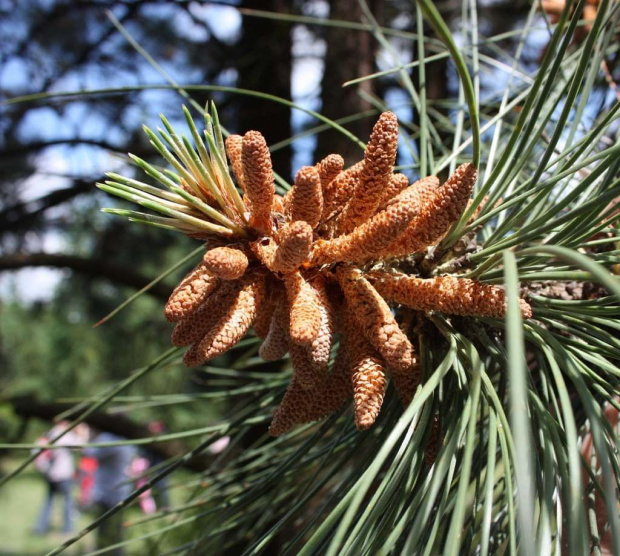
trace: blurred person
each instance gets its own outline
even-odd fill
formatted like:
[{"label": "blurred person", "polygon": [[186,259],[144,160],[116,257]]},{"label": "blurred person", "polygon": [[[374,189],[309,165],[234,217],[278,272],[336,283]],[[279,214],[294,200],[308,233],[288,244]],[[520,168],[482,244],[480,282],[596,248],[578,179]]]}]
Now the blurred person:
[{"label": "blurred person", "polygon": [[[69,448],[62,447],[42,451],[35,460],[35,468],[42,474],[47,486],[47,493],[43,507],[40,512],[34,530],[34,534],[45,535],[50,529],[50,525],[55,496],[63,497],[63,533],[67,534],[73,532],[73,522],[75,511],[72,491],[75,477],[75,467],[74,456]],[[40,444],[48,444],[67,429],[69,422],[61,421],[36,442]],[[80,439],[73,431],[69,431],[53,444],[57,446],[66,446],[80,444]]]},{"label": "blurred person", "polygon": [[[142,488],[148,481],[146,474],[150,466],[149,461],[146,457],[139,455],[133,459],[131,468],[132,476],[135,478],[136,488]],[[150,488],[139,495],[139,505],[144,514],[151,514],[156,512],[156,503],[151,489]]]},{"label": "blurred person", "polygon": [[[96,512],[100,516],[121,502],[132,493],[131,474],[131,464],[137,453],[136,448],[130,445],[87,447],[84,451],[84,456],[96,459],[97,463],[92,490],[91,502]],[[97,548],[102,549],[123,542],[123,525],[122,511],[118,511],[100,524],[97,533]],[[93,439],[93,443],[104,443],[123,442],[123,438],[108,432],[99,432]],[[122,547],[105,552],[111,555],[119,556],[124,554]]]},{"label": "blurred person", "polygon": [[[78,495],[77,499],[78,507],[83,508],[89,508],[92,504],[91,498],[95,479],[95,473],[97,466],[97,462],[96,458],[87,456],[82,453],[78,461],[77,468],[77,474],[76,479],[78,487]],[[86,423],[80,423],[74,430],[82,444],[87,444],[90,440],[93,433],[90,428]]]},{"label": "blurred person", "polygon": [[98,463],[95,457],[82,456],[78,463],[78,480],[79,488],[78,505],[82,508],[87,508],[92,506],[92,493],[95,482],[95,476]]},{"label": "blurred person", "polygon": [[[168,477],[165,477],[158,481],[152,490],[157,508],[162,509],[170,507],[170,502],[168,488]],[[162,464],[167,460],[164,456],[148,448],[143,451],[145,457],[149,463],[149,467],[155,467],[157,472],[162,470]],[[161,420],[155,420],[148,423],[148,431],[154,436],[159,436],[168,432],[166,425]]]}]

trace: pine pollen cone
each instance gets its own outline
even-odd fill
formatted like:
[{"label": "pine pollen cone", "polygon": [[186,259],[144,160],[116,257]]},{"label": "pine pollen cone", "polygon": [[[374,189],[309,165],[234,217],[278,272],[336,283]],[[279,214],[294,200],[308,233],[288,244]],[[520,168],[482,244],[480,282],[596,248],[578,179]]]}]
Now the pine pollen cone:
[{"label": "pine pollen cone", "polygon": [[[478,173],[472,163],[464,163],[442,185],[436,176],[424,177],[410,185],[406,175],[394,173],[399,127],[395,114],[387,111],[378,119],[361,161],[345,170],[343,158],[335,153],[298,171],[293,187],[283,198],[276,194],[269,147],[258,131],[228,137],[224,146],[233,172],[227,188],[207,199],[214,211],[216,197],[228,205],[214,223],[207,219],[212,212],[205,211],[205,232],[187,234],[208,239],[204,259],[175,287],[165,308],[166,319],[176,324],[171,339],[176,346],[189,346],[183,362],[195,367],[232,349],[252,327],[263,341],[258,354],[269,362],[291,354],[293,369],[289,386],[279,406],[275,409],[270,431],[276,437],[295,426],[325,418],[353,399],[356,427],[362,431],[372,426],[380,412],[389,378],[402,401],[408,405],[420,380],[420,368],[414,345],[398,324],[400,305],[420,312],[436,312],[467,317],[503,317],[507,309],[502,288],[457,276],[418,277],[414,255],[424,255],[445,236],[467,208]],[[531,305],[521,299],[520,306],[523,318],[532,317]],[[211,233],[221,225],[230,225],[231,233]],[[334,345],[339,345],[335,358],[331,358]]]}]

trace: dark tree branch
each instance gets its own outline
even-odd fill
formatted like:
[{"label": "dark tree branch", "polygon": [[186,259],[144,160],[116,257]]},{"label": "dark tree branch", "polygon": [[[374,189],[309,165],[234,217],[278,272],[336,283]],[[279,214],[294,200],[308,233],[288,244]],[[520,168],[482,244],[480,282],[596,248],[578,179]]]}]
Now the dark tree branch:
[{"label": "dark tree branch", "polygon": [[[105,278],[119,285],[140,289],[147,285],[151,279],[125,267],[113,264],[106,261],[72,255],[40,253],[20,253],[0,256],[0,270],[15,270],[28,267],[40,267],[65,268],[97,278]],[[160,299],[167,299],[172,288],[160,282],[149,288],[148,293]]]},{"label": "dark tree branch", "polygon": [[[88,61],[91,55],[99,50],[102,44],[106,42],[117,30],[111,23],[102,35],[95,41],[84,46],[83,50],[79,51],[70,63],[63,64],[57,74],[47,76],[39,88],[39,92],[47,92],[51,86],[71,71]],[[18,49],[21,58],[26,54],[25,50],[34,39],[36,39],[38,34],[46,32],[50,27],[50,22],[56,19],[62,20],[71,11],[77,6],[87,7],[89,3],[73,2],[57,5],[54,10],[42,17],[33,28],[30,29],[27,40]],[[24,115],[28,113],[29,108],[27,104],[23,104],[14,108],[13,127],[16,127]],[[123,23],[134,15],[139,6],[138,4],[128,4],[127,12],[119,19]]]},{"label": "dark tree branch", "polygon": [[[129,440],[143,439],[153,437],[146,425],[138,423],[123,415],[95,412],[86,418],[85,422],[91,426],[103,431],[109,432]],[[4,400],[4,403],[10,404],[17,415],[24,418],[36,418],[52,422],[56,416],[71,409],[75,405],[68,403],[42,402],[31,396],[22,396]],[[181,457],[190,450],[180,441],[174,441],[158,442],[154,441],[146,448],[151,452],[156,454],[166,459]],[[208,468],[210,461],[208,456],[197,456],[185,464],[187,468],[196,472],[202,472]]]},{"label": "dark tree branch", "polygon": [[[87,62],[93,53],[99,51],[101,46],[113,35],[117,32],[116,27],[110,23],[98,39],[89,44],[85,45],[84,49],[75,56],[71,63],[66,65],[57,75],[48,77],[40,90],[47,91],[51,85],[52,85],[69,72]],[[136,4],[129,4],[127,7],[127,12],[118,19],[123,24],[134,16],[139,6]]]},{"label": "dark tree branch", "polygon": [[35,223],[42,213],[51,208],[66,202],[82,194],[90,192],[94,190],[94,183],[86,180],[74,180],[73,185],[69,187],[56,190],[49,193],[37,199],[32,201],[16,203],[0,212],[0,233],[7,232],[15,232],[28,227]]},{"label": "dark tree branch", "polygon": [[213,31],[213,29],[209,22],[200,19],[193,13],[191,9],[190,3],[182,5],[182,7],[186,13],[192,20],[195,24],[203,27],[209,35],[209,41],[213,42],[216,46],[222,50],[228,50],[231,48],[229,46],[218,38]]},{"label": "dark tree branch", "polygon": [[[61,139],[63,138],[46,141],[38,141],[24,144],[20,144],[13,147],[3,149],[0,153],[0,158],[10,158],[27,154],[50,147],[61,145],[85,145],[99,147],[114,152],[125,153],[125,147],[117,146],[100,139],[72,138]],[[140,152],[134,152],[135,149],[131,151],[141,156],[144,154],[152,154],[152,150]]]}]

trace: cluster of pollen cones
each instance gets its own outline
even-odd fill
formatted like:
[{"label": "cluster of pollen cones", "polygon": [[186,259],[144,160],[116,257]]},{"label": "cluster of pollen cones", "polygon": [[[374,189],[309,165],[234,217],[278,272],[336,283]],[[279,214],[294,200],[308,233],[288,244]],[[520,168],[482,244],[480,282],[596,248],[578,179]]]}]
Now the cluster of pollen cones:
[{"label": "cluster of pollen cones", "polygon": [[[174,290],[165,308],[167,320],[176,323],[171,339],[176,346],[190,346],[183,359],[188,366],[197,366],[231,349],[253,326],[255,334],[264,340],[258,353],[268,362],[290,354],[293,366],[292,379],[280,404],[275,410],[269,432],[277,437],[297,425],[327,417],[353,396],[356,426],[361,430],[371,427],[380,411],[389,374],[402,401],[409,402],[418,383],[419,367],[417,354],[403,324],[397,321],[392,310],[397,304],[421,312],[438,311],[448,315],[501,317],[506,313],[503,289],[455,276],[418,277],[398,271],[398,260],[437,244],[466,208],[478,173],[472,164],[462,164],[442,186],[436,177],[426,177],[410,185],[406,176],[393,172],[397,149],[398,123],[394,113],[384,112],[375,125],[362,161],[345,170],[342,157],[334,153],[315,165],[300,168],[293,187],[283,198],[276,194],[269,150],[261,134],[254,131],[228,137],[224,146],[242,199],[243,212],[228,211],[243,232],[210,237],[205,257]],[[521,300],[523,317],[531,316],[530,305]],[[330,353],[338,346],[334,360]]]}]

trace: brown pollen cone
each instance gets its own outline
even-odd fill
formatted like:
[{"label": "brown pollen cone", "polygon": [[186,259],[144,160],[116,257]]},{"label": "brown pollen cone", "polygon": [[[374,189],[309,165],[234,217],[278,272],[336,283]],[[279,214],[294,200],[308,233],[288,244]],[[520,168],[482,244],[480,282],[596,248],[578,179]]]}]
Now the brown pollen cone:
[{"label": "brown pollen cone", "polygon": [[434,176],[429,176],[416,181],[416,182],[407,187],[396,196],[386,203],[388,206],[394,203],[407,200],[415,204],[415,205],[420,211],[427,203],[432,201],[439,186],[439,179]]},{"label": "brown pollen cone", "polygon": [[289,309],[285,297],[281,296],[272,316],[268,333],[263,343],[259,349],[259,355],[266,361],[273,361],[281,358],[285,356],[289,349]]},{"label": "brown pollen cone", "polygon": [[556,23],[558,20],[566,5],[566,0],[542,0],[541,5],[542,10],[546,12],[551,16],[555,16],[551,19],[551,23]]},{"label": "brown pollen cone", "polygon": [[[300,374],[304,374],[305,368],[301,371],[296,367],[294,355],[293,360],[294,365],[293,376],[281,403],[275,410],[269,431],[272,436],[279,436],[290,430],[293,426],[310,422],[321,419],[338,410],[351,395],[352,391],[350,376],[350,335],[344,334],[341,339],[341,345],[331,370],[327,377],[323,373],[312,388],[303,388],[299,382]],[[327,291],[318,286],[315,290],[319,292],[319,298],[323,298],[323,293],[328,297]]]},{"label": "brown pollen cone", "polygon": [[330,154],[318,163],[315,166],[319,174],[322,188],[324,190],[328,185],[344,168],[344,159],[338,154]]},{"label": "brown pollen cone", "polygon": [[588,22],[586,24],[584,27],[584,32],[591,32],[593,23],[596,18],[598,9],[596,5],[588,4],[584,8],[582,14],[582,19]]},{"label": "brown pollen cone", "polygon": [[312,166],[304,166],[296,174],[294,185],[290,193],[290,197],[288,209],[290,219],[294,221],[304,221],[311,226],[312,229],[316,228],[321,218],[323,207],[323,200],[320,175],[317,169]]},{"label": "brown pollen cone", "polygon": [[225,141],[225,146],[227,155],[230,161],[234,176],[238,184],[242,191],[245,191],[245,180],[242,159],[242,150],[243,138],[239,135],[230,135]]},{"label": "brown pollen cone", "polygon": [[[449,276],[444,276],[427,279],[378,271],[369,274],[368,278],[382,297],[390,301],[398,303],[419,311],[437,311],[452,315],[490,317],[503,317],[506,313],[505,291],[500,287],[481,283],[474,280]],[[529,318],[533,315],[530,306],[525,300],[519,300],[521,310],[523,318]]]},{"label": "brown pollen cone", "polygon": [[263,276],[257,274],[253,274],[245,277],[240,281],[242,286],[237,296],[226,312],[209,331],[201,341],[193,345],[183,356],[184,363],[190,367],[198,365],[224,353],[238,343],[252,325],[263,300],[265,296],[265,280]]},{"label": "brown pollen cone", "polygon": [[321,315],[317,301],[317,295],[314,289],[303,277],[299,272],[295,272],[286,276],[284,280],[287,293],[287,297],[290,308],[290,335],[291,341],[297,344],[308,345],[318,336],[321,323]]},{"label": "brown pollen cone", "polygon": [[316,394],[313,390],[305,390],[292,378],[280,404],[274,410],[272,421],[269,428],[269,432],[271,436],[276,437],[283,435],[296,425],[312,421],[312,415],[313,399]]},{"label": "brown pollen cone", "polygon": [[253,327],[255,335],[261,339],[265,339],[269,332],[271,320],[277,306],[281,301],[283,293],[281,289],[271,281],[267,279],[267,294],[263,303],[261,309],[258,313],[255,321]]},{"label": "brown pollen cone", "polygon": [[381,359],[363,336],[358,335],[351,341],[354,345],[351,351],[351,374],[355,411],[355,422],[358,430],[366,430],[373,425],[381,409],[386,388],[386,370]]},{"label": "brown pollen cone", "polygon": [[354,165],[338,174],[333,180],[323,187],[323,208],[322,221],[325,222],[342,210],[342,209],[352,196],[364,165],[364,161],[360,161]]},{"label": "brown pollen cone", "polygon": [[310,361],[313,366],[320,371],[326,372],[329,364],[329,360],[334,337],[334,312],[329,299],[323,277],[319,275],[311,283],[316,293],[316,298],[321,317],[320,325],[317,336],[307,348]]},{"label": "brown pollen cone", "polygon": [[421,206],[419,215],[409,226],[405,233],[388,249],[389,255],[395,257],[409,255],[438,242],[449,229],[451,225],[457,221],[465,209],[477,178],[477,170],[473,164],[469,163],[460,165],[454,174],[448,179],[444,185],[437,189],[432,197]]},{"label": "brown pollen cone", "polygon": [[270,153],[264,138],[258,131],[249,131],[243,136],[242,145],[242,155],[243,173],[246,191],[245,192],[250,202],[250,225],[257,230],[266,235],[271,235],[271,215],[274,199],[275,188]]},{"label": "brown pollen cone", "polygon": [[301,220],[286,226],[279,232],[278,237],[279,244],[274,251],[273,258],[271,262],[271,268],[274,272],[289,273],[293,272],[299,268],[308,258],[312,243],[313,235],[312,229],[309,224]]},{"label": "brown pollen cone", "polygon": [[276,437],[288,432],[292,427],[321,419],[337,411],[350,396],[352,392],[350,376],[350,366],[346,355],[346,350],[341,347],[332,369],[323,384],[311,389],[303,389],[294,377],[291,381],[281,403],[274,411],[273,419],[269,429],[270,435]]},{"label": "brown pollen cone", "polygon": [[396,393],[405,408],[410,404],[421,380],[421,371],[419,361],[415,356],[412,365],[406,369],[397,371],[392,369],[391,377]]},{"label": "brown pollen cone", "polygon": [[425,450],[425,462],[428,467],[430,467],[435,463],[440,447],[440,442],[439,419],[436,414],[433,418],[432,427]]},{"label": "brown pollen cone", "polygon": [[283,197],[282,197],[278,194],[274,194],[273,208],[273,212],[283,214],[284,212],[284,204]]},{"label": "brown pollen cone", "polygon": [[177,323],[172,333],[171,340],[174,346],[183,346],[190,345],[201,340],[214,325],[226,312],[238,294],[241,284],[237,281],[226,281],[221,284],[218,289],[207,298],[197,309]]},{"label": "brown pollen cone", "polygon": [[223,280],[235,280],[244,275],[249,263],[248,258],[244,252],[238,249],[227,247],[217,247],[207,251],[203,258],[204,265],[211,274]]},{"label": "brown pollen cone", "polygon": [[173,291],[168,300],[165,307],[165,317],[170,322],[177,322],[186,317],[198,308],[209,295],[215,290],[219,283],[218,279],[209,274],[203,262],[201,262],[189,273],[182,280]]},{"label": "brown pollen cone", "polygon": [[359,262],[378,258],[385,249],[393,243],[394,238],[404,232],[410,222],[416,215],[416,207],[411,203],[404,201],[392,205],[385,210],[378,213],[368,221],[353,230],[350,234],[337,237],[331,240],[320,240],[315,242],[311,257],[312,265],[330,264],[338,262]]},{"label": "brown pollen cone", "polygon": [[405,369],[410,367],[413,361],[413,347],[396,322],[388,305],[367,280],[362,276],[361,271],[351,267],[343,267],[338,269],[336,276],[342,288],[347,302],[355,319],[372,345],[383,357],[389,366],[398,369]]},{"label": "brown pollen cone", "polygon": [[391,176],[388,186],[381,197],[380,208],[385,208],[388,202],[394,198],[409,186],[409,181],[406,175],[400,173],[396,173]]},{"label": "brown pollen cone", "polygon": [[325,399],[319,403],[325,403],[328,415],[339,410],[342,406],[352,395],[351,371],[350,354],[350,346],[342,344],[343,340],[341,338],[341,348],[338,353],[334,362],[326,383],[325,392]]},{"label": "brown pollen cone", "polygon": [[[404,407],[406,407],[410,404],[421,381],[422,376],[420,359],[417,352],[417,347],[412,343],[413,348],[412,357],[412,362],[410,366],[406,368],[390,368],[391,380],[397,395]],[[415,321],[418,320],[416,311],[406,311],[400,324],[400,328],[407,337],[411,339],[411,331]]]},{"label": "brown pollen cone", "polygon": [[357,226],[367,220],[374,214],[381,203],[384,192],[388,188],[396,159],[398,136],[398,122],[396,116],[391,112],[383,112],[375,125],[364,155],[364,165],[360,174],[360,178],[352,197],[340,216],[337,227],[339,235],[349,233]]},{"label": "brown pollen cone", "polygon": [[289,347],[289,351],[293,365],[293,377],[300,387],[307,390],[321,387],[326,380],[326,374],[324,369],[319,369],[313,363],[310,357],[310,351],[304,346],[290,342]]},{"label": "brown pollen cone", "polygon": [[262,238],[252,244],[252,249],[258,258],[271,272],[285,274],[292,273],[308,260],[313,238],[312,228],[305,221],[297,221],[290,224],[285,224],[278,230],[275,238]]}]

